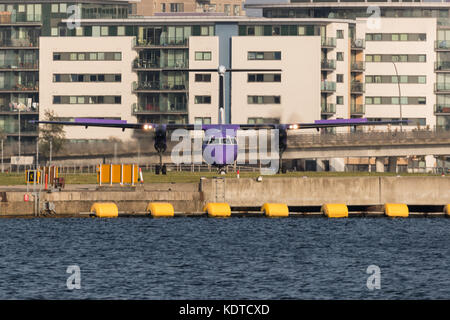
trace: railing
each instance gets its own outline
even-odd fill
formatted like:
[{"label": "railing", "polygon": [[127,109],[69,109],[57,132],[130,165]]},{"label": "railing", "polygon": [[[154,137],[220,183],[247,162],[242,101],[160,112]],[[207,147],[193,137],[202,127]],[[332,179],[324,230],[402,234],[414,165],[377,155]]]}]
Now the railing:
[{"label": "railing", "polygon": [[321,38],[321,46],[324,47],[336,47],[336,38],[332,37],[328,37],[326,38]]},{"label": "railing", "polygon": [[351,48],[354,49],[365,49],[365,40],[363,39],[356,39],[352,40],[351,44]]},{"label": "railing", "polygon": [[365,105],[363,104],[354,104],[352,103],[350,107],[350,111],[351,115],[361,115],[365,114]]},{"label": "railing", "polygon": [[13,84],[15,85],[9,84],[5,84],[4,86],[0,87],[0,92],[3,91],[37,91],[39,90],[39,86],[36,84],[26,84],[28,85],[20,84]]},{"label": "railing", "polygon": [[30,47],[37,48],[38,46],[38,40],[36,39],[3,39],[1,40],[0,41],[0,47],[19,47],[21,48],[26,47]]},{"label": "railing", "polygon": [[450,116],[450,104],[435,104],[434,107],[434,113],[437,114],[449,114]]},{"label": "railing", "polygon": [[450,40],[436,40],[435,43],[435,49],[441,49],[446,50],[450,49]]},{"label": "railing", "polygon": [[321,69],[330,69],[334,70],[336,67],[336,61],[334,60],[322,60],[321,63]]},{"label": "railing", "polygon": [[138,59],[137,59],[136,58],[133,62],[133,68],[136,69],[143,69],[160,68],[160,65],[159,60]]},{"label": "railing", "polygon": [[132,106],[132,114],[139,114],[160,113],[174,113],[187,112],[187,105],[178,103],[178,104],[174,103],[162,102],[161,103],[151,104],[139,104],[133,103]]},{"label": "railing", "polygon": [[335,114],[336,112],[336,105],[331,103],[322,103],[321,106],[321,113],[324,114]]},{"label": "railing", "polygon": [[365,88],[364,83],[360,82],[352,82],[351,85],[351,92],[354,93],[363,93],[365,92]]},{"label": "railing", "polygon": [[355,61],[351,63],[351,70],[354,71],[364,71],[365,69],[365,62],[363,61]]},{"label": "railing", "polygon": [[145,48],[149,47],[162,46],[188,46],[188,39],[177,37],[159,37],[159,38],[137,39],[135,47],[139,48],[141,47]]},{"label": "railing", "polygon": [[154,81],[142,81],[138,82],[133,82],[133,90],[137,91],[140,90],[175,90],[173,91],[182,90],[186,90],[186,86],[183,84],[171,84],[162,82]]},{"label": "railing", "polygon": [[37,61],[31,62],[23,62],[19,59],[10,59],[2,61],[1,61],[0,65],[0,69],[38,69],[39,66]]},{"label": "railing", "polygon": [[450,61],[438,61],[440,62],[435,62],[435,69],[436,71],[443,70],[450,71]]},{"label": "railing", "polygon": [[18,114],[20,109],[20,113],[37,113],[39,112],[39,108],[37,107],[32,107],[34,106],[29,107],[22,104],[12,103],[8,104],[10,105],[4,105],[0,106],[0,112],[16,113]]},{"label": "railing", "polygon": [[1,12],[0,15],[0,24],[4,24],[25,23],[32,23],[41,22],[42,20],[42,15],[40,14],[35,14],[17,13],[5,12]]},{"label": "railing", "polygon": [[322,81],[321,84],[321,91],[332,91],[332,92],[336,91],[336,82],[324,81]]},{"label": "railing", "polygon": [[435,91],[438,92],[449,92],[450,90],[450,82],[437,82],[439,83],[435,83]]}]

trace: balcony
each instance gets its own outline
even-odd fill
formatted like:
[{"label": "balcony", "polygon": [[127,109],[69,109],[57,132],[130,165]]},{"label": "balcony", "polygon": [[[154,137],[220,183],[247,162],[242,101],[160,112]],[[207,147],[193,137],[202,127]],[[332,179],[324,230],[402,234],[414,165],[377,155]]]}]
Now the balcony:
[{"label": "balcony", "polygon": [[364,83],[355,81],[357,82],[351,82],[351,93],[354,94],[363,94],[365,92],[365,88]]},{"label": "balcony", "polygon": [[435,92],[438,93],[450,93],[450,82],[437,82],[439,83],[435,83]]},{"label": "balcony", "polygon": [[321,91],[324,93],[332,93],[336,91],[336,82],[326,81],[321,81]]},{"label": "balcony", "polygon": [[1,87],[0,88],[0,92],[38,92],[39,88],[40,87],[36,84],[30,83],[28,84],[6,84]]},{"label": "balcony", "polygon": [[322,48],[335,48],[336,46],[336,38],[332,37],[328,38],[321,38],[321,44]]},{"label": "balcony", "polygon": [[365,105],[363,104],[356,104],[352,103],[350,107],[350,114],[353,116],[361,116],[365,114]]},{"label": "balcony", "polygon": [[437,61],[439,62],[435,62],[435,71],[440,72],[440,71],[445,72],[449,72],[450,70],[450,61]]},{"label": "balcony", "polygon": [[183,113],[187,113],[187,103],[178,103],[167,101],[154,104],[142,104],[132,103],[132,114],[135,115],[155,114],[166,113],[172,114]]},{"label": "balcony", "polygon": [[30,62],[24,62],[20,59],[14,59],[8,60],[8,59],[0,62],[0,70],[3,71],[38,71],[39,68],[38,61]]},{"label": "balcony", "polygon": [[22,49],[38,49],[38,43],[39,45],[38,39],[1,39],[0,42],[0,48],[3,49],[19,48]]},{"label": "balcony", "polygon": [[450,115],[450,104],[435,104],[434,107],[434,114],[437,115]]},{"label": "balcony", "polygon": [[138,82],[133,82],[133,91],[140,92],[169,92],[173,91],[177,92],[182,91],[186,91],[187,89],[185,85],[183,84],[171,84],[166,82],[154,81],[140,81]]},{"label": "balcony", "polygon": [[321,67],[322,71],[331,71],[336,69],[336,61],[334,60],[322,60],[321,63]]},{"label": "balcony", "polygon": [[183,47],[187,48],[188,46],[188,39],[175,37],[153,37],[155,38],[141,39],[137,39],[136,43],[134,48],[137,49],[158,48],[175,47],[180,48],[178,47]]},{"label": "balcony", "polygon": [[351,71],[354,72],[364,72],[365,68],[365,62],[363,61],[355,61],[351,63]]},{"label": "balcony", "polygon": [[450,40],[436,40],[435,43],[435,50],[438,51],[446,51],[450,50]]},{"label": "balcony", "polygon": [[354,50],[364,50],[365,48],[365,40],[363,39],[353,39],[351,43],[351,49]]},{"label": "balcony", "polygon": [[322,103],[321,106],[321,114],[328,115],[334,115],[336,112],[336,105],[331,103]]},{"label": "balcony", "polygon": [[30,107],[26,106],[22,104],[15,103],[11,102],[13,103],[9,103],[9,105],[0,105],[0,114],[18,115],[19,111],[21,115],[32,114],[39,114],[39,111],[38,104],[36,103]]},{"label": "balcony", "polygon": [[163,69],[172,70],[187,69],[188,67],[188,61],[183,59],[177,60],[171,60],[165,61],[157,59],[155,60],[139,59],[135,59],[133,63],[133,69],[138,70],[159,70]]}]

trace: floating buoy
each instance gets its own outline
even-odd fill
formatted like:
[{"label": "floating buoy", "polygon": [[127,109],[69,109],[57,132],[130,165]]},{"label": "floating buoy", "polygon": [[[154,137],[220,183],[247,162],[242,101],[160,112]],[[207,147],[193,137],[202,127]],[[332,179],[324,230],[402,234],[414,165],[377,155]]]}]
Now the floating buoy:
[{"label": "floating buoy", "polygon": [[118,217],[118,209],[115,203],[96,203],[92,205],[90,212],[95,214],[96,217],[103,218],[109,218]]},{"label": "floating buoy", "polygon": [[266,203],[261,207],[261,211],[268,217],[288,217],[289,215],[289,210],[287,205],[285,204],[271,203]]},{"label": "floating buoy", "polygon": [[151,202],[153,203],[149,203],[147,207],[146,212],[151,214],[154,217],[173,217],[174,215],[174,209],[172,205],[173,204],[168,203],[156,202]]},{"label": "floating buoy", "polygon": [[391,217],[408,217],[409,215],[409,210],[407,205],[406,204],[402,204],[386,203],[384,206],[384,211],[386,216]]},{"label": "floating buoy", "polygon": [[209,217],[230,217],[231,215],[231,209],[228,203],[209,203],[204,207],[203,211],[207,213]]},{"label": "floating buoy", "polygon": [[348,208],[346,204],[324,204],[321,209],[321,212],[325,214],[327,217],[332,218],[347,218],[348,216]]}]

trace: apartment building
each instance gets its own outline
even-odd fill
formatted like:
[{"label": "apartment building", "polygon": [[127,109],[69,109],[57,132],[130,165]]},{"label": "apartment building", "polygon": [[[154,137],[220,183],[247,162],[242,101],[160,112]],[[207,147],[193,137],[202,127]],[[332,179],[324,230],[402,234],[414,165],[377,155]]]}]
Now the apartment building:
[{"label": "apartment building", "polygon": [[190,13],[207,13],[215,15],[238,16],[245,15],[245,11],[243,9],[243,5],[245,1],[241,0],[142,0],[132,5],[132,13],[141,16],[147,16],[171,14]]}]

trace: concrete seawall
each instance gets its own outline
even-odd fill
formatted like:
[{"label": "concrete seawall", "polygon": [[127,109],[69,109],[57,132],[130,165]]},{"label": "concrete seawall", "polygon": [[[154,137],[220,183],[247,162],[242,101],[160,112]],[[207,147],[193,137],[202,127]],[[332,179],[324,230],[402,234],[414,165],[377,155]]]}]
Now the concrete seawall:
[{"label": "concrete seawall", "polygon": [[[320,206],[325,203],[344,203],[350,206],[363,206],[382,205],[386,203],[404,203],[408,205],[445,205],[450,203],[450,177],[363,177],[273,178],[263,177],[262,181],[258,182],[254,179],[201,179],[199,183],[150,184],[133,189],[113,187],[103,187],[97,191],[95,185],[89,188],[68,190],[49,193],[43,191],[40,196],[41,203],[48,201],[54,203],[56,213],[60,215],[71,215],[89,211],[94,202],[115,202],[120,212],[132,214],[143,213],[148,203],[154,201],[169,202],[173,204],[175,211],[189,213],[202,211],[203,206],[209,202],[227,202],[232,207],[259,207],[266,202],[279,203],[284,203],[290,206]],[[33,215],[35,210],[32,196],[29,202],[24,201],[25,190],[10,191],[6,188],[5,192],[0,193],[0,215],[5,216]]]}]

